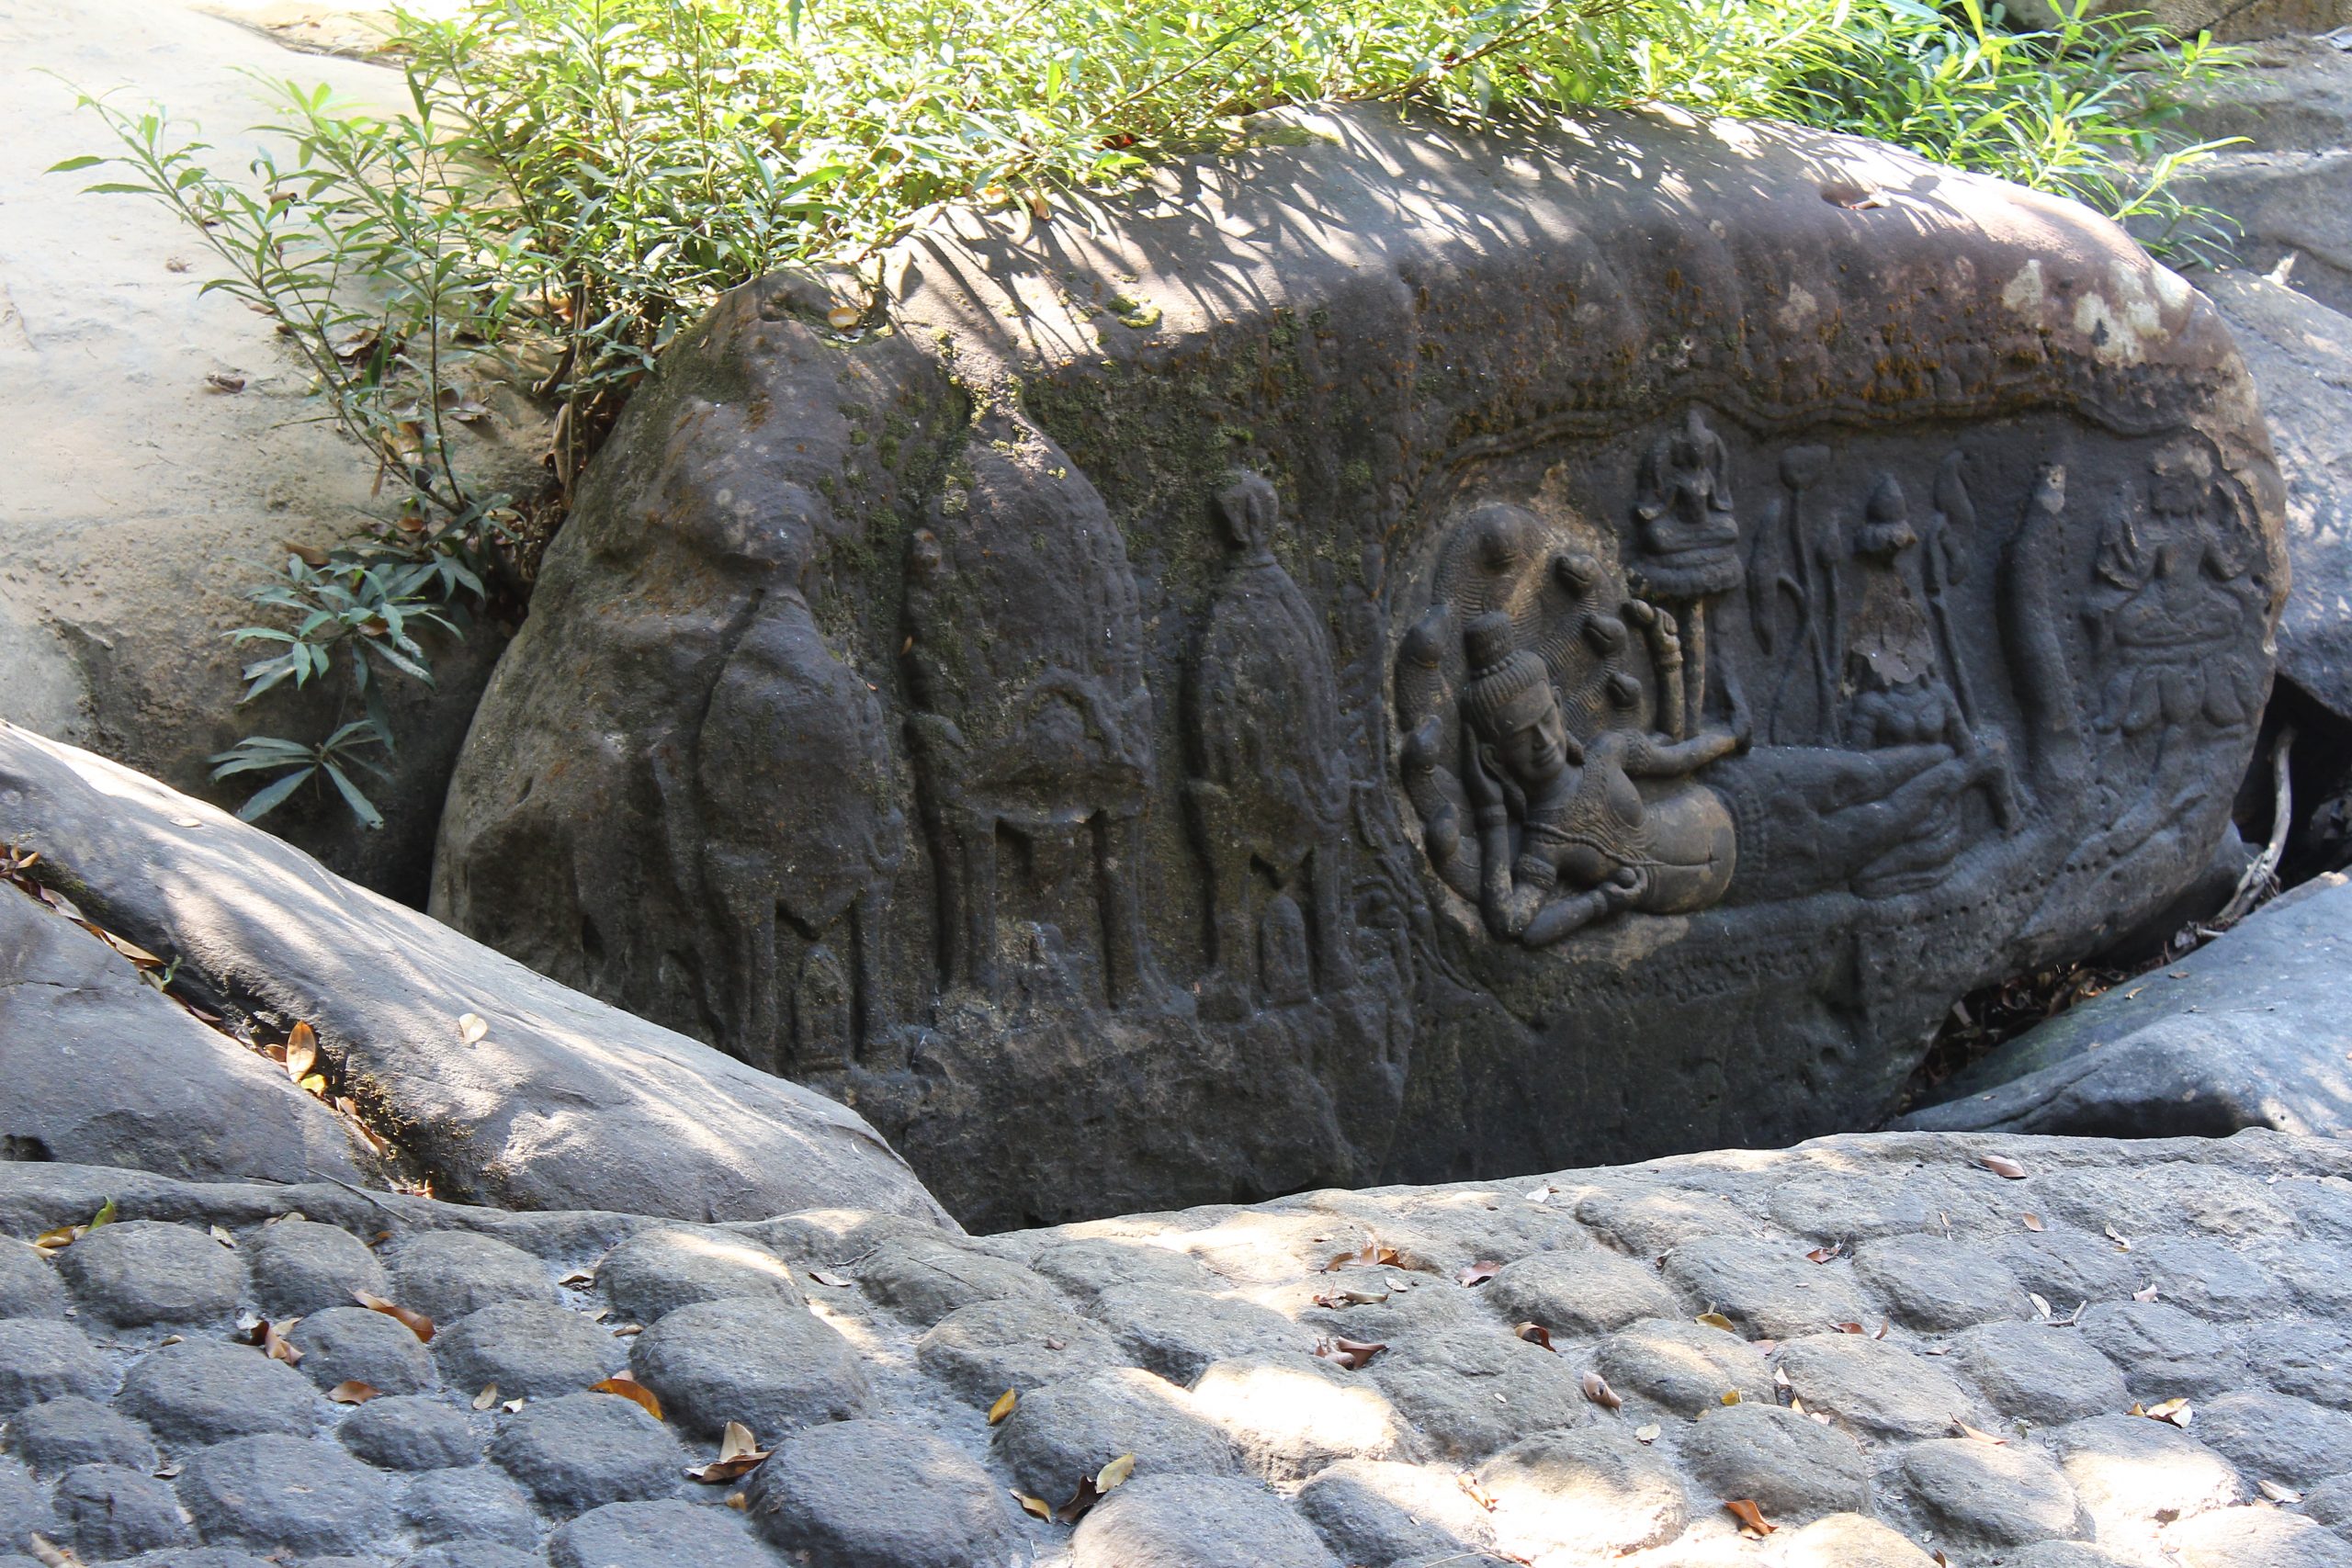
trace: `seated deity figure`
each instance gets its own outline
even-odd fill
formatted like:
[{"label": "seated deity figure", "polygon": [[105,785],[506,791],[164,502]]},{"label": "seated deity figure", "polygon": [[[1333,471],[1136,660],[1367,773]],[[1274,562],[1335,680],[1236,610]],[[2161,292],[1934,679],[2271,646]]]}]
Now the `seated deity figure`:
[{"label": "seated deity figure", "polygon": [[1542,948],[1619,908],[1660,914],[1691,913],[1720,901],[1735,869],[1735,831],[1731,813],[1716,793],[1689,779],[1697,770],[1738,750],[1741,742],[1728,731],[1712,728],[1684,740],[1665,741],[1637,728],[1604,728],[1584,739],[1569,733],[1546,666],[1533,652],[1517,647],[1510,616],[1495,611],[1475,618],[1464,631],[1469,676],[1461,692],[1465,793],[1477,816],[1481,912],[1495,935]]}]

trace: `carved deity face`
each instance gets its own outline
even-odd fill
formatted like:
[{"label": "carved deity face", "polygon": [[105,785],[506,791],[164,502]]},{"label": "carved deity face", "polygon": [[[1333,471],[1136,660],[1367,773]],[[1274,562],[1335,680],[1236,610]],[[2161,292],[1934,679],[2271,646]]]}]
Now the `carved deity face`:
[{"label": "carved deity face", "polygon": [[1549,695],[1533,716],[1521,720],[1486,749],[1491,764],[1531,793],[1539,791],[1557,779],[1567,766],[1566,730],[1558,702]]}]

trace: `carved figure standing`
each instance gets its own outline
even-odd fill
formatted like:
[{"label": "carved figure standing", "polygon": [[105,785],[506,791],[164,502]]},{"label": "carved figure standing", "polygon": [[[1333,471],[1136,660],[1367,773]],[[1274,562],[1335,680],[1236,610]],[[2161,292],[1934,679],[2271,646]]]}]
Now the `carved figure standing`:
[{"label": "carved figure standing", "polygon": [[1149,963],[1142,919],[1143,814],[1153,773],[1149,694],[1144,685],[1139,607],[1123,542],[1100,495],[1058,447],[1033,427],[1014,423],[1011,440],[971,442],[969,481],[950,484],[932,527],[916,532],[908,558],[908,658],[916,707],[909,727],[941,858],[942,930],[947,983],[999,995],[1000,834],[1070,840],[1093,867],[1103,985],[1113,1006],[1125,1005],[1146,989]]},{"label": "carved figure standing", "polygon": [[[1187,794],[1207,864],[1216,975],[1209,988],[1247,1003],[1254,964],[1270,993],[1276,990],[1272,970],[1297,966],[1259,963],[1260,951],[1286,952],[1299,900],[1280,891],[1261,908],[1261,870],[1282,887],[1303,880],[1311,916],[1313,967],[1322,989],[1345,989],[1354,979],[1340,881],[1348,793],[1336,683],[1323,628],[1312,606],[1270,548],[1279,506],[1274,487],[1260,474],[1238,468],[1228,473],[1215,499],[1215,511],[1235,560],[1214,597],[1186,691],[1186,728],[1195,753]],[[1299,988],[1286,974],[1283,992]]]},{"label": "carved figure standing", "polygon": [[[1711,670],[1709,624],[1711,604],[1740,588],[1744,575],[1730,487],[1728,449],[1693,406],[1679,431],[1658,437],[1643,461],[1634,512],[1640,552],[1634,563],[1641,597],[1675,609],[1684,633],[1687,692],[1684,706],[1693,730],[1704,727]],[[1720,660],[1711,668],[1721,679],[1735,734],[1749,733],[1748,711],[1729,660]]]},{"label": "carved figure standing", "polygon": [[[902,857],[904,818],[895,804],[881,710],[871,688],[828,649],[805,596],[809,555],[801,530],[781,526],[762,540],[775,576],[722,667],[699,730],[696,781],[705,831],[702,875],[730,957],[719,1011],[747,1060],[772,1072],[839,1066],[887,1029],[881,948],[888,888]],[[781,973],[779,916],[801,946],[793,974]],[[823,940],[846,913],[847,973]],[[795,995],[788,1053],[781,995]]]}]

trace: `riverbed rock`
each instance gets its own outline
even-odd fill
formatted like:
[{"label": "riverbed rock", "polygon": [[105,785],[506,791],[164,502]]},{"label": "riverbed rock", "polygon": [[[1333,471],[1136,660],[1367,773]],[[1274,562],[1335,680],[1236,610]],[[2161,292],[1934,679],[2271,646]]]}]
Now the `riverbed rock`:
[{"label": "riverbed rock", "polygon": [[1178,164],[1106,226],[952,224],[910,249],[890,299],[851,319],[813,278],[783,273],[731,292],[663,358],[598,460],[479,714],[446,811],[432,908],[533,968],[855,1102],[967,1222],[990,1228],[1257,1193],[1788,1140],[1884,1116],[1954,997],[2132,928],[2211,863],[2266,697],[2284,570],[2278,479],[2250,382],[2212,306],[2089,211],[1850,139],[1656,114],[1478,134],[1363,108],[1253,119],[1231,152]]},{"label": "riverbed rock", "polygon": [[323,1177],[359,1181],[374,1162],[323,1105],[290,1082],[282,1067],[198,1021],[141,979],[131,961],[55,910],[12,886],[0,885],[0,1158],[116,1163],[192,1179],[258,1178],[291,1181]]},{"label": "riverbed rock", "polygon": [[2221,1135],[2252,1125],[2327,1136],[2352,1131],[2352,1019],[2343,1005],[2343,977],[2352,961],[2352,882],[2335,873],[2277,899],[2218,939],[2161,970],[2138,976],[2018,1036],[1948,1083],[1949,1099],[1905,1117],[1901,1125],[1936,1131],[1992,1130],[2119,1136]]},{"label": "riverbed rock", "polygon": [[[523,1206],[611,1207],[696,1219],[758,1217],[813,1205],[849,1203],[944,1221],[940,1210],[888,1145],[858,1114],[810,1089],[754,1071],[694,1041],[564,988],[420,914],[344,881],[279,840],[126,768],[0,722],[0,840],[42,852],[37,870],[96,920],[171,964],[183,994],[311,1023],[337,1092],[356,1097],[399,1130],[401,1154],[433,1175],[437,1191]],[[195,1160],[216,1134],[199,1120],[187,1131]],[[461,1021],[471,1014],[487,1026],[479,1039]],[[293,1159],[255,1150],[239,1157]]]}]

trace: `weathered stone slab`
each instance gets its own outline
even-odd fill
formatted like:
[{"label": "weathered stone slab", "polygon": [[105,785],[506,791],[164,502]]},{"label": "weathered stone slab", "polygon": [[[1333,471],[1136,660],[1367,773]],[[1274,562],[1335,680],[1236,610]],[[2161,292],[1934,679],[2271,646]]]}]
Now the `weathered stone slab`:
[{"label": "weathered stone slab", "polygon": [[914,252],[895,299],[841,331],[815,281],[779,276],[732,293],[667,355],[599,462],[481,711],[446,812],[434,908],[537,969],[853,1100],[968,1220],[991,1224],[1275,1190],[1787,1140],[1883,1116],[1950,1000],[1977,984],[2091,945],[2159,908],[2209,863],[2269,685],[2269,634],[2286,582],[2277,479],[2249,381],[2212,307],[2089,212],[1849,139],[1657,115],[1481,138],[1366,111],[1271,120],[1228,155],[1185,164],[1102,233],[980,218]]},{"label": "weathered stone slab", "polygon": [[1935,1131],[2004,1131],[2121,1136],[2222,1135],[2256,1125],[2315,1135],[2352,1133],[2352,1012],[2345,1003],[2346,976],[2352,972],[2352,883],[2334,874],[2290,892],[2205,947],[2159,971],[2138,977],[2010,1041],[1946,1085],[1951,1098],[1905,1117],[1903,1126]]},{"label": "weathered stone slab", "polygon": [[291,1181],[331,1176],[357,1182],[372,1161],[351,1139],[331,1111],[289,1082],[283,1069],[199,1022],[141,980],[129,960],[17,888],[0,885],[0,1159],[112,1163],[194,1179],[254,1178]]},{"label": "weathered stone slab", "polygon": [[[231,1005],[310,1021],[338,1087],[397,1130],[399,1145],[424,1166],[438,1191],[523,1207],[612,1207],[692,1218],[765,1216],[808,1205],[853,1204],[945,1220],[911,1172],[862,1117],[818,1093],[752,1070],[694,1041],[563,988],[425,917],[345,881],[270,835],[120,766],[0,722],[0,840],[42,852],[38,868],[94,919],[179,966],[178,983]],[[487,1037],[469,1043],[458,1022],[469,1012],[488,1022]],[[190,1160],[200,1159],[209,1134],[201,1121],[189,1130]]]}]

